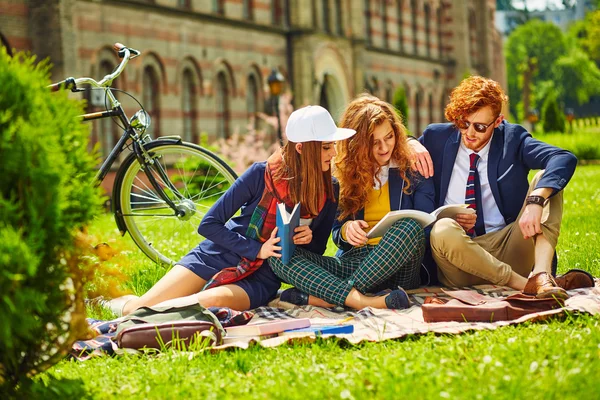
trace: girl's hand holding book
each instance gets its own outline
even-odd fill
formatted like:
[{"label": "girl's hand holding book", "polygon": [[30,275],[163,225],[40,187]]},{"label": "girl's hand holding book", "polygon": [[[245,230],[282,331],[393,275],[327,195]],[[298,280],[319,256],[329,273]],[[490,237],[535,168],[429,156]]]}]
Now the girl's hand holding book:
[{"label": "girl's hand holding book", "polygon": [[256,258],[262,259],[266,259],[270,257],[274,257],[279,258],[281,257],[280,250],[281,252],[281,247],[276,245],[281,239],[276,236],[278,228],[274,228],[268,240],[264,242]]},{"label": "girl's hand holding book", "polygon": [[363,220],[355,220],[347,222],[344,226],[345,232],[345,240],[353,246],[360,246],[366,244],[368,239],[364,228],[368,228],[368,223]]},{"label": "girl's hand holding book", "polygon": [[298,245],[309,244],[312,240],[313,234],[312,236],[312,231],[309,226],[305,225],[303,226],[299,226],[294,229],[295,235],[293,236],[293,240],[294,244]]}]

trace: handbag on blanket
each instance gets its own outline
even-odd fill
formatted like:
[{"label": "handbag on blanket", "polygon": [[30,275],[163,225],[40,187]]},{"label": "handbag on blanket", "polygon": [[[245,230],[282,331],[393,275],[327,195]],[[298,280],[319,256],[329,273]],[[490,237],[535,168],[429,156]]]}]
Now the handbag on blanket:
[{"label": "handbag on blanket", "polygon": [[116,340],[119,347],[135,349],[148,348],[160,349],[164,346],[184,344],[188,346],[194,340],[206,341],[208,345],[221,345],[224,334],[224,329],[215,315],[208,310],[198,304],[188,306],[182,307],[142,307],[129,315],[118,325]]},{"label": "handbag on blanket", "polygon": [[490,296],[486,296],[470,290],[446,291],[442,289],[451,299],[444,299],[428,297],[422,307],[424,322],[447,322],[451,321],[462,322],[486,322],[507,321],[517,319],[525,315],[560,308],[564,305],[561,300],[552,298],[546,299],[540,299],[520,293],[514,294],[507,297],[495,298]]}]

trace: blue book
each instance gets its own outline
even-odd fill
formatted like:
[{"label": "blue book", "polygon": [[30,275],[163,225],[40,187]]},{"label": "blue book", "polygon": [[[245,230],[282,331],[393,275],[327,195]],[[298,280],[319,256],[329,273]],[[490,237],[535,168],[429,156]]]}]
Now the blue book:
[{"label": "blue book", "polygon": [[294,232],[295,228],[299,226],[300,220],[300,203],[296,204],[291,213],[288,213],[284,203],[278,203],[277,207],[276,224],[278,229],[277,236],[281,239],[278,246],[281,246],[281,260],[284,265],[288,264],[294,252],[296,246],[293,241]]},{"label": "blue book", "polygon": [[313,326],[306,328],[302,328],[296,329],[286,330],[279,335],[284,336],[291,335],[297,333],[315,333],[318,337],[319,335],[334,334],[352,334],[354,331],[354,325],[350,324],[346,325],[339,325],[317,326]]}]

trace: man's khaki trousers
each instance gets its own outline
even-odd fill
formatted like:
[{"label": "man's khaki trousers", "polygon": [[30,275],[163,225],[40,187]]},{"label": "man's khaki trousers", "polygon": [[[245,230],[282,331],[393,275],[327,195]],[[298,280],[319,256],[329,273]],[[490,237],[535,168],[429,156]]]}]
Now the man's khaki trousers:
[{"label": "man's khaki trousers", "polygon": [[[524,277],[529,275],[534,265],[534,242],[532,238],[524,239],[518,223],[525,208],[525,201],[516,221],[497,231],[473,238],[469,237],[461,226],[454,219],[446,218],[436,222],[431,231],[431,245],[433,256],[438,266],[439,281],[445,286],[467,286],[490,283],[498,285],[504,285],[509,281],[511,270]],[[563,196],[561,191],[549,199],[544,207],[542,217],[542,233],[552,246],[556,248],[561,224],[563,208]],[[529,187],[528,194],[533,190],[544,172],[540,171],[536,174]]]}]

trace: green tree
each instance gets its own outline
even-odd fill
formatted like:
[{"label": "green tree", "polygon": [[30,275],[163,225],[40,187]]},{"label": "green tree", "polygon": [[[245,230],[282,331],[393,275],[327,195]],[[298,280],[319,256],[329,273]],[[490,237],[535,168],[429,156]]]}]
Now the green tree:
[{"label": "green tree", "polygon": [[558,104],[558,100],[556,92],[552,91],[546,96],[542,109],[542,113],[543,129],[546,132],[565,132],[565,117],[563,113],[560,109]]},{"label": "green tree", "polygon": [[393,98],[393,105],[401,118],[404,124],[406,124],[408,120],[409,115],[408,114],[408,103],[406,93],[404,88],[401,86],[395,90]]},{"label": "green tree", "polygon": [[570,28],[569,33],[576,39],[577,43],[586,54],[600,67],[600,10],[588,13],[583,21],[579,21]]},{"label": "green tree", "polygon": [[0,313],[0,398],[15,396],[27,399],[32,376],[62,359],[72,343],[77,328],[86,330],[81,279],[83,260],[80,256],[86,245],[75,246],[76,230],[88,222],[101,209],[99,191],[91,184],[94,174],[95,158],[87,152],[89,129],[76,118],[83,110],[82,104],[69,100],[66,93],[51,94],[45,87],[48,83],[48,68],[45,63],[36,64],[34,59],[20,54],[9,58],[4,49],[0,49],[0,156]]},{"label": "green tree", "polygon": [[590,97],[600,94],[600,71],[594,62],[590,60],[587,54],[577,47],[573,47],[568,55],[559,58],[554,65],[557,82],[560,82],[559,91],[559,96],[565,103],[582,105],[589,102]]},{"label": "green tree", "polygon": [[[511,112],[517,115],[517,110],[521,109],[526,113],[531,107],[531,92],[538,83],[545,81],[556,81],[555,71],[552,67],[558,59],[566,53],[566,42],[563,34],[558,27],[551,23],[538,20],[531,20],[512,31],[507,40],[505,50],[507,65],[508,89],[509,95],[513,100],[511,104]],[[525,118],[521,113],[518,118]],[[522,106],[518,107],[519,102]]]}]

